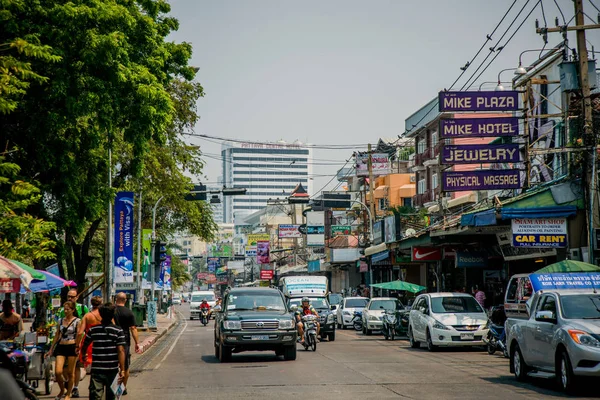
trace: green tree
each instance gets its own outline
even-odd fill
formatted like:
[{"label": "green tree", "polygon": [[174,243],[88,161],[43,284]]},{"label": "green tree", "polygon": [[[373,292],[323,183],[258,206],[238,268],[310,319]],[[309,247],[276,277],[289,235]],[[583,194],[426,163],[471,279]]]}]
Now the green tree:
[{"label": "green tree", "polygon": [[171,286],[173,291],[177,291],[182,287],[188,282],[192,280],[192,277],[188,274],[187,269],[187,265],[184,264],[180,258],[176,256],[172,256],[171,261]]},{"label": "green tree", "polygon": [[[187,65],[192,47],[186,43],[177,44],[166,41],[167,36],[178,27],[177,21],[169,16],[170,7],[164,0],[88,0],[84,2],[67,2],[56,0],[29,0],[20,8],[13,10],[10,24],[0,28],[0,43],[8,42],[6,38],[21,37],[32,33],[39,37],[61,58],[60,62],[50,63],[33,60],[30,67],[49,80],[43,85],[32,85],[17,105],[15,111],[0,121],[0,131],[5,134],[10,147],[19,150],[11,153],[12,161],[22,165],[24,174],[39,181],[45,199],[38,216],[49,218],[57,224],[60,265],[63,275],[82,283],[89,267],[103,250],[91,248],[98,230],[105,226],[107,204],[117,190],[144,188],[145,204],[152,204],[164,194],[167,212],[160,212],[160,221],[165,230],[184,226],[194,232],[210,237],[213,225],[209,208],[202,204],[185,202],[179,198],[191,187],[191,179],[184,175],[183,168],[198,172],[202,167],[198,151],[189,154],[178,137],[189,124],[195,122],[189,103],[203,94],[200,86],[191,82],[195,75],[195,69]],[[144,220],[149,220],[151,214],[147,205],[144,209]],[[108,186],[109,167],[114,177],[112,187]],[[190,98],[180,99],[178,93],[185,93]],[[113,158],[107,157],[110,148]],[[177,92],[181,86],[188,89]]]},{"label": "green tree", "polygon": [[52,232],[55,228],[55,224],[35,217],[27,213],[30,207],[40,202],[41,198],[39,189],[30,183],[17,179],[20,169],[18,165],[4,161],[4,157],[0,157],[0,253],[5,257],[22,261],[31,264],[39,260],[51,259],[55,256],[53,251],[55,243],[50,237]]}]

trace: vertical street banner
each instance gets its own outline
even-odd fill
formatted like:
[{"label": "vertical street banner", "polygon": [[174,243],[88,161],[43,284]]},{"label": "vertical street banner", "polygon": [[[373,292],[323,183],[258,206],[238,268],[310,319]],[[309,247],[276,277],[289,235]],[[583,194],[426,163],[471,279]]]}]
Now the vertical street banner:
[{"label": "vertical street banner", "polygon": [[134,217],[134,192],[118,192],[115,200],[114,213],[114,283],[129,283],[133,282],[133,239]]},{"label": "vertical street banner", "polygon": [[167,255],[165,260],[162,264],[161,269],[160,280],[161,284],[164,289],[170,289],[171,281],[171,264],[172,260],[170,255]]},{"label": "vertical street banner", "polygon": [[148,275],[151,267],[151,251],[152,233],[152,229],[142,229],[142,261],[141,265],[142,281],[142,289],[151,289],[151,283]]},{"label": "vertical street banner", "polygon": [[257,244],[257,264],[269,264],[270,262],[270,242],[266,241],[259,241]]}]

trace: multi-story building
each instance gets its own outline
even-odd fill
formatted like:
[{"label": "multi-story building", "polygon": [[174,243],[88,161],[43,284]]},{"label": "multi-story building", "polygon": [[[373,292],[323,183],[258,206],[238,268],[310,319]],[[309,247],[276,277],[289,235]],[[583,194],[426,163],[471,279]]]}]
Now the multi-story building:
[{"label": "multi-story building", "polygon": [[[207,194],[207,200],[209,203],[213,213],[213,219],[217,224],[224,223],[223,216],[223,196],[220,194]],[[222,189],[221,187],[215,187],[207,187],[207,191],[218,191]],[[212,196],[217,196],[214,198],[219,200],[219,202],[211,202]]]},{"label": "multi-story building", "polygon": [[222,149],[222,174],[223,184],[227,187],[248,189],[245,196],[223,196],[223,222],[238,224],[247,216],[265,207],[269,199],[287,198],[298,183],[302,184],[309,194],[312,192],[312,149],[299,142],[289,143],[281,141],[273,143],[224,143]]}]

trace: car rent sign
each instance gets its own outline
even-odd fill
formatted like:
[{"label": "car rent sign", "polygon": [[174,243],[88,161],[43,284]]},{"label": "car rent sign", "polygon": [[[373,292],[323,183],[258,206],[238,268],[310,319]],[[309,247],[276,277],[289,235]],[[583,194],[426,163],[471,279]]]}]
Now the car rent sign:
[{"label": "car rent sign", "polygon": [[533,219],[512,219],[511,223],[512,227],[512,241],[514,247],[551,247],[555,248],[562,247],[567,247],[567,223],[566,218],[537,218]]}]

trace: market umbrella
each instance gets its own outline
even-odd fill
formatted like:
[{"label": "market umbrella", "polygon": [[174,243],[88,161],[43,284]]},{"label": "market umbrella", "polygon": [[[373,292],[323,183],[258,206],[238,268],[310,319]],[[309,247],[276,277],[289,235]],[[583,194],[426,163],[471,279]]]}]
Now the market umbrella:
[{"label": "market umbrella", "polygon": [[414,293],[417,293],[426,289],[426,287],[399,280],[389,282],[377,284],[372,284],[369,286],[383,289],[394,290],[406,291]]},{"label": "market umbrella", "polygon": [[7,260],[24,270],[30,273],[33,279],[38,280],[45,280],[46,276],[40,271],[21,262],[15,260],[9,259]]},{"label": "market umbrella", "polygon": [[600,272],[600,267],[587,263],[578,261],[570,260],[564,260],[559,262],[549,265],[539,270],[535,271],[536,274],[545,273],[559,273],[582,272]]},{"label": "market umbrella", "polygon": [[27,289],[33,278],[29,272],[21,268],[6,258],[0,256],[0,292],[8,293],[17,292],[19,291],[21,285]]},{"label": "market umbrella", "polygon": [[[66,287],[74,287],[78,285],[71,280],[66,280],[58,276],[46,271],[39,270],[39,272],[45,276],[45,280],[39,280],[35,279],[30,283],[29,287],[31,292],[35,293],[49,291]],[[20,293],[24,293],[23,288]]]}]

